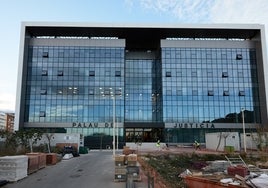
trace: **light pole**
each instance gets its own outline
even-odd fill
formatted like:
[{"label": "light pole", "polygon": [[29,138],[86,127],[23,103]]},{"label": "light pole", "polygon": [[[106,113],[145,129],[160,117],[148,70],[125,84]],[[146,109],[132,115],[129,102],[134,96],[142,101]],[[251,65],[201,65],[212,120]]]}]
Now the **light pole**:
[{"label": "light pole", "polygon": [[246,141],[245,128],[244,114],[244,108],[241,109],[242,113],[242,119],[243,133],[243,137],[244,151],[246,154]]},{"label": "light pole", "polygon": [[117,138],[117,152],[118,150],[119,136],[119,128],[118,123],[118,119],[117,117],[116,126],[116,130],[117,134],[116,132]]},{"label": "light pole", "polygon": [[111,96],[113,100],[113,157],[115,157],[115,95],[111,95]]},{"label": "light pole", "polygon": [[[102,95],[103,96],[109,95],[112,99],[113,103],[113,139],[112,143],[113,147],[113,157],[115,157],[115,136],[116,120],[116,100],[115,102],[116,98],[116,94],[119,93],[121,97],[121,88],[119,88],[118,93],[116,89],[110,88],[109,87],[109,92],[107,89],[103,91],[101,87],[100,90],[100,92]],[[118,142],[117,140],[117,145],[118,143]],[[118,138],[116,139],[118,140]]]}]

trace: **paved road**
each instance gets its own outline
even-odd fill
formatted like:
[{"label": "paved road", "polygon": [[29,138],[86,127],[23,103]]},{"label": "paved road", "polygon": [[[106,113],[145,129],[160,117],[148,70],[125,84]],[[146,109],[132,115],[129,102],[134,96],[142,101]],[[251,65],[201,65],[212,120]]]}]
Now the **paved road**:
[{"label": "paved road", "polygon": [[[38,188],[96,188],[126,188],[126,182],[114,182],[114,161],[112,155],[112,151],[102,150],[104,151],[90,151],[89,154],[82,155],[79,157],[73,158],[69,160],[64,160],[57,164],[52,166],[48,166],[40,170],[17,182],[6,184],[8,185],[2,186],[5,188],[27,188],[31,187]],[[146,182],[136,182],[136,188],[146,188]]]}]

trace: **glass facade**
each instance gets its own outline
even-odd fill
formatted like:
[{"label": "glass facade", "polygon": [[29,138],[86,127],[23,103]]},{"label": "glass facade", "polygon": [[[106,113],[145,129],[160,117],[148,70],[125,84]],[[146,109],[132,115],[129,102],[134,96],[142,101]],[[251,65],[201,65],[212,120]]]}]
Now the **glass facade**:
[{"label": "glass facade", "polygon": [[125,122],[162,122],[161,92],[162,90],[160,83],[161,83],[161,68],[160,61],[152,59],[148,60],[126,60],[125,79]]},{"label": "glass facade", "polygon": [[[114,111],[113,106],[115,106],[115,112],[116,122],[123,122],[124,118],[124,102],[123,98],[124,86],[124,48],[98,47],[59,47],[37,46],[30,46],[28,51],[27,84],[26,94],[25,117],[23,121],[33,123],[67,123],[72,124],[72,122],[89,123],[95,124],[98,123],[113,123],[113,115]],[[68,133],[81,133],[88,140],[87,136],[101,135],[107,137],[102,144],[111,145],[113,132],[112,126],[100,128],[65,128]],[[118,132],[121,142],[123,138],[123,128],[119,128]]]},{"label": "glass facade", "polygon": [[[160,127],[154,126],[150,127],[151,123],[242,123],[241,108],[245,109],[245,123],[260,123],[260,106],[259,101],[256,56],[255,49],[225,48],[161,48],[161,58],[154,57],[150,59],[137,56],[133,59],[125,58],[125,48],[99,47],[64,47],[30,46],[28,52],[27,83],[25,113],[25,122],[34,123],[70,123],[74,122],[87,123],[108,123],[112,124],[114,120],[123,125],[118,130],[120,141],[135,142],[138,138],[145,142],[151,142],[164,137],[166,142],[190,142],[194,139],[204,141],[205,129],[178,129],[167,128],[164,133]],[[91,128],[83,127],[65,127],[67,133],[79,133],[85,136],[85,140],[94,141],[106,136],[106,146],[112,142],[113,128],[108,126]],[[137,122],[137,127],[123,128],[125,123]],[[140,126],[139,123],[147,123],[145,127]],[[219,128],[212,131],[220,131]]]},{"label": "glass facade", "polygon": [[139,59],[126,59],[125,74],[125,123],[134,122],[135,125],[130,128],[125,128],[125,142],[154,142],[161,138],[163,138],[162,133],[163,128],[158,125],[154,126],[151,124],[156,123],[163,123],[162,114],[162,94],[161,79],[162,81],[161,72],[161,64],[160,60],[156,58],[146,59],[142,59],[143,55],[135,57]]},{"label": "glass facade", "polygon": [[[244,110],[245,123],[252,124],[261,124],[260,86],[258,81],[257,60],[257,48],[244,48],[241,43],[242,48],[237,48],[233,42],[228,42],[226,48],[168,47],[168,45],[179,46],[183,43],[160,39],[164,42],[155,45],[161,45],[151,50],[127,49],[129,47],[110,47],[117,42],[109,43],[111,39],[102,40],[110,46],[103,47],[95,46],[70,46],[71,42],[65,39],[60,46],[32,45],[28,46],[27,55],[27,78],[25,84],[26,89],[24,111],[24,123],[44,128],[48,125],[53,125],[68,133],[79,133],[84,136],[85,145],[90,144],[89,148],[106,148],[112,146],[114,131],[114,122],[118,127],[115,134],[119,136],[120,148],[127,142],[155,142],[159,139],[167,143],[190,143],[194,140],[205,142],[205,133],[209,132],[232,131],[241,131],[242,117],[242,110]],[[187,46],[195,46],[199,43],[187,42]],[[211,125],[218,124],[212,130],[204,125]],[[216,43],[210,43],[211,46],[216,46]],[[118,46],[125,46],[121,42]],[[100,40],[96,44],[101,45]]]},{"label": "glass facade", "polygon": [[241,110],[244,109],[246,114],[245,119],[245,123],[260,123],[260,106],[259,101],[256,58],[255,49],[203,48],[162,48],[162,67],[163,89],[163,122],[198,123],[204,123],[208,122],[217,123],[242,123]]},{"label": "glass facade", "polygon": [[25,114],[25,122],[50,122],[48,123],[58,122],[62,123],[67,122],[113,122],[113,102],[112,97],[116,96],[116,116],[118,121],[122,122],[124,118],[124,113],[123,109],[124,101],[122,97],[124,82],[124,48],[119,48],[65,47],[29,47],[26,99]]}]

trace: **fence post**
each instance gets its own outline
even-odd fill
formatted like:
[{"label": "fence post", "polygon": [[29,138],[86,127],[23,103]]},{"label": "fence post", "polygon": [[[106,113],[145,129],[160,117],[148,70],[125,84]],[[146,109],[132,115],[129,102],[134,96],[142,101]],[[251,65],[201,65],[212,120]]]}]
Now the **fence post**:
[{"label": "fence post", "polygon": [[150,188],[150,177],[149,172],[147,176],[148,180],[148,188]]},{"label": "fence post", "polygon": [[135,182],[133,181],[133,177],[131,175],[127,175],[126,188],[133,188],[137,187],[135,186]]},{"label": "fence post", "polygon": [[154,177],[151,177],[149,173],[149,171],[147,176],[148,178],[148,188],[154,188]]}]

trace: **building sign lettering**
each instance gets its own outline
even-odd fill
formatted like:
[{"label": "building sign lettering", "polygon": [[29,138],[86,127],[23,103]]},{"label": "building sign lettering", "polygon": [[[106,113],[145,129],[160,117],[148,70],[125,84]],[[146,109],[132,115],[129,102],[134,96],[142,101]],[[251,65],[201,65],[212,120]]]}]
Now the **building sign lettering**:
[{"label": "building sign lettering", "polygon": [[113,128],[113,123],[108,123],[108,122],[100,124],[98,123],[93,123],[77,122],[73,122],[72,125],[72,127],[79,128]]},{"label": "building sign lettering", "polygon": [[175,123],[174,128],[215,128],[214,124],[212,123]]},{"label": "building sign lettering", "polygon": [[[215,127],[216,126],[212,123],[173,123],[167,126],[166,124],[166,128],[185,128],[201,128],[214,129]],[[72,127],[77,128],[113,128],[113,124],[112,122],[98,123],[97,122],[93,123],[77,122],[73,122],[72,125]],[[149,127],[148,129],[144,130],[145,131],[150,131]],[[121,124],[120,128],[122,126]]]}]

